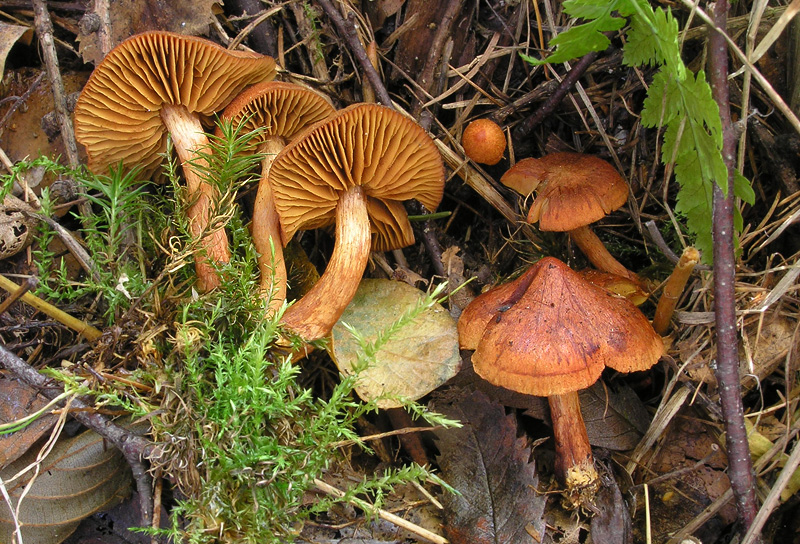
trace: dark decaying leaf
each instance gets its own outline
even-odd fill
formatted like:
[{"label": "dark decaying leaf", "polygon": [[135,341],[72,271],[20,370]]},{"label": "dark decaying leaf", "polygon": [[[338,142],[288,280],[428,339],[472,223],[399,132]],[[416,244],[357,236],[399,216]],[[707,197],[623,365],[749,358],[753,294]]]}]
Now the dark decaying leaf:
[{"label": "dark decaying leaf", "polygon": [[[119,451],[105,443],[101,437],[92,431],[86,431],[72,438],[60,438],[50,453],[42,460],[38,475],[22,500],[18,518],[22,526],[23,541],[27,544],[58,544],[68,537],[75,529],[82,519],[96,512],[110,508],[130,492],[131,482],[130,469]],[[20,479],[9,482],[18,472],[35,463],[40,448],[35,447],[0,472],[0,477],[5,482],[12,503],[16,509],[24,488],[31,479],[34,471],[29,471]],[[6,502],[0,499],[0,542],[10,543],[15,529],[12,514]]]},{"label": "dark decaying leaf", "polygon": [[593,541],[599,543],[606,542],[618,544],[629,544],[633,542],[631,517],[630,512],[615,479],[608,468],[601,471],[602,487],[598,493],[594,503],[597,510],[591,520],[591,533]]},{"label": "dark decaying leaf", "polygon": [[[630,387],[622,383],[612,388],[599,381],[587,389],[579,392],[582,413],[591,445],[618,451],[629,450],[635,448],[648,428],[650,418],[641,400]],[[542,419],[547,419],[544,402],[535,408],[526,410],[525,415]]]},{"label": "dark decaying leaf", "polygon": [[[39,410],[48,402],[29,386],[14,377],[9,372],[0,372],[0,423],[11,423]],[[51,428],[58,418],[51,414],[45,414],[38,418],[23,429],[16,432],[0,436],[0,468],[4,467],[15,460],[31,448],[33,444]]]},{"label": "dark decaying leaf", "polygon": [[442,497],[444,508],[444,532],[452,544],[487,544],[491,543],[526,544],[533,542],[531,534],[543,535],[545,530],[543,516],[546,498],[537,491],[538,481],[534,464],[529,462],[530,450],[523,438],[517,438],[517,423],[513,414],[507,415],[503,406],[491,400],[481,392],[473,392],[452,402],[441,401],[435,403],[435,410],[461,421],[463,428],[437,431],[438,462],[444,479],[458,491],[459,495],[447,494]]}]

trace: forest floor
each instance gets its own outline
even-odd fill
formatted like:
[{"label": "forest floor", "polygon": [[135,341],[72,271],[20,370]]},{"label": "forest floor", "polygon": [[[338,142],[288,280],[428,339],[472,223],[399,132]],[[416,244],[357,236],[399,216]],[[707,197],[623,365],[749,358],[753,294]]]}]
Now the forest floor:
[{"label": "forest floor", "polygon": [[[154,0],[18,2],[0,0],[0,59],[5,61],[0,99],[0,146],[7,196],[0,225],[0,271],[21,300],[0,309],[2,422],[12,423],[45,407],[41,390],[69,405],[69,411],[47,406],[36,422],[0,440],[0,492],[14,504],[31,474],[15,477],[22,466],[44,482],[23,501],[34,513],[0,511],[1,540],[16,538],[17,520],[33,526],[24,543],[149,543],[184,538],[191,542],[556,542],[563,543],[800,542],[800,474],[797,279],[800,146],[800,23],[792,20],[799,3],[736,2],[728,12],[730,107],[735,144],[731,162],[751,185],[754,196],[733,202],[741,216],[734,281],[741,395],[759,513],[757,534],[745,537],[746,521],[733,496],[718,377],[718,344],[712,259],[710,186],[689,180],[679,148],[665,156],[676,131],[716,130],[692,117],[667,129],[642,110],[666,97],[647,95],[664,60],[633,60],[630,18],[600,35],[610,44],[584,57],[535,66],[520,55],[541,59],[554,50],[549,41],[576,24],[560,2],[377,0],[357,2],[251,0],[160,2]],[[339,110],[359,102],[380,102],[408,115],[428,134],[445,167],[443,196],[435,212],[410,201],[416,242],[401,250],[372,253],[364,277],[394,280],[417,288],[416,300],[380,291],[346,318],[353,327],[400,329],[425,311],[446,314],[446,323],[419,322],[394,345],[407,369],[383,369],[375,379],[415,403],[380,401],[344,369],[331,343],[292,357],[278,318],[266,316],[257,296],[258,271],[248,229],[258,177],[212,165],[229,183],[229,208],[219,211],[234,253],[225,284],[210,294],[195,288],[193,246],[182,218],[180,173],[168,169],[143,186],[136,178],[84,170],[89,158],[68,125],[78,94],[94,69],[117,43],[150,29],[203,37],[223,47],[272,56],[278,67],[276,79],[312,88]],[[566,232],[546,232],[525,221],[533,199],[499,183],[503,174],[522,159],[560,152],[590,154],[611,164],[627,183],[627,202],[592,227],[610,252],[648,292],[639,310],[652,321],[666,281],[687,246],[703,250],[663,334],[664,354],[651,369],[626,374],[609,368],[579,398],[599,477],[599,490],[577,508],[569,508],[555,470],[554,443],[547,400],[491,385],[473,371],[470,352],[455,345],[455,322],[479,293],[516,278],[544,256],[556,257],[577,271],[592,266]],[[706,69],[711,56],[705,6],[686,1],[650,3],[677,21],[681,60],[691,74]],[[290,300],[298,298],[327,266],[335,242],[331,230],[304,231],[288,248]],[[460,140],[466,125],[485,117],[500,125],[508,145],[498,163],[489,166],[468,159]],[[103,439],[79,431],[101,428],[124,411],[133,415]],[[11,362],[41,370],[39,387]],[[592,1],[575,0],[572,4],[592,18]],[[162,533],[134,532],[145,521]],[[714,170],[701,157],[695,171]],[[703,95],[687,111],[707,105]]]}]

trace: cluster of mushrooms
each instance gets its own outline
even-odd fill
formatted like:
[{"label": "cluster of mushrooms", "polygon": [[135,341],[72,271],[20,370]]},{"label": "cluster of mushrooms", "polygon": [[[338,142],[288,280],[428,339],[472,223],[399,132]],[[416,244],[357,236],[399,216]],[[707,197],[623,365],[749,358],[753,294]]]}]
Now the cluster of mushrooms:
[{"label": "cluster of mushrooms", "polygon": [[[577,272],[553,257],[541,259],[515,280],[482,293],[467,306],[458,321],[460,347],[474,351],[471,359],[476,373],[493,384],[525,394],[548,397],[556,449],[555,474],[565,486],[565,503],[574,507],[590,505],[600,483],[580,408],[578,393],[598,380],[605,366],[624,373],[647,370],[659,360],[664,350],[664,336],[675,304],[700,254],[688,247],[666,285],[652,324],[637,307],[649,297],[637,276],[616,260],[589,226],[623,205],[628,199],[628,187],[623,177],[606,161],[586,154],[559,152],[539,158],[523,158],[502,175],[500,182],[527,198],[536,192],[527,217],[529,224],[537,223],[542,231],[566,232],[595,268]],[[490,119],[480,119],[468,125],[461,138],[466,155],[477,163],[495,165],[503,158],[506,140],[503,130]]]},{"label": "cluster of mushrooms", "polygon": [[402,201],[414,198],[431,211],[439,205],[444,189],[444,166],[433,141],[416,122],[385,106],[363,103],[337,111],[324,96],[299,85],[274,81],[277,71],[274,59],[255,53],[232,51],[204,39],[155,30],[133,36],[115,47],[95,69],[81,94],[75,109],[75,137],[86,147],[90,170],[103,173],[111,167],[142,167],[146,176],[155,172],[161,164],[169,135],[182,166],[190,206],[187,211],[191,234],[201,247],[195,259],[198,288],[206,293],[221,283],[216,264],[228,262],[230,256],[225,228],[211,223],[219,197],[215,188],[196,174],[210,143],[204,129],[217,115],[247,130],[260,129],[252,150],[265,155],[250,228],[259,257],[261,293],[274,313],[285,303],[287,278],[282,249],[297,231],[335,225],[335,247],[324,274],[313,288],[283,313],[281,323],[308,342],[326,337],[354,295],[366,267],[370,249],[384,251],[409,246],[415,239]]},{"label": "cluster of mushrooms", "polygon": [[[209,145],[204,130],[217,114],[246,130],[261,128],[252,150],[264,155],[250,230],[259,256],[261,293],[274,313],[285,304],[287,278],[282,249],[297,231],[335,225],[335,246],[325,272],[315,286],[282,314],[282,324],[309,342],[327,336],[353,296],[366,267],[370,250],[385,251],[411,245],[415,239],[402,201],[414,198],[431,211],[438,206],[444,190],[444,169],[436,145],[416,122],[389,108],[364,102],[337,111],[324,96],[299,85],[275,81],[276,61],[260,54],[228,50],[204,39],[157,31],[135,35],[112,50],[94,71],[79,98],[75,112],[76,138],[86,147],[90,170],[103,173],[111,167],[141,167],[145,175],[153,174],[160,166],[170,137],[182,166],[190,205],[187,210],[191,234],[201,245],[195,260],[198,289],[209,292],[221,283],[216,264],[229,261],[228,240],[223,227],[210,224],[219,198],[217,189],[196,174]],[[461,347],[474,351],[472,359],[476,372],[493,384],[549,399],[557,452],[556,470],[576,503],[586,502],[599,483],[576,392],[593,384],[606,366],[625,373],[650,368],[664,352],[662,338],[629,298],[598,285],[591,274],[581,275],[550,256],[535,264],[519,278],[480,295],[464,311],[458,323]],[[545,230],[566,231],[597,268],[616,275],[632,294],[638,292],[637,276],[616,261],[587,226],[627,202],[628,185],[610,165],[597,158],[562,152],[540,159],[522,159],[500,180],[524,195],[538,192],[527,218]],[[495,165],[504,154],[505,138],[499,127],[475,126],[464,132],[464,151],[475,160]]]}]

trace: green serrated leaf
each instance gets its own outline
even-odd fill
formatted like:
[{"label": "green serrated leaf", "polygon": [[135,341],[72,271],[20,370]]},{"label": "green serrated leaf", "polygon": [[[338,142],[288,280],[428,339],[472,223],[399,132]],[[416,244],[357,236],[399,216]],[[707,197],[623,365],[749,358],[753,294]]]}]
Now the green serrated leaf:
[{"label": "green serrated leaf", "polygon": [[740,199],[746,203],[752,205],[755,203],[755,193],[749,180],[745,177],[737,170],[734,173],[734,196]]},{"label": "green serrated leaf", "polygon": [[681,74],[681,70],[677,68],[676,64],[680,64],[679,35],[678,23],[669,10],[655,10],[649,5],[639,6],[640,10],[647,17],[631,17],[631,24],[626,36],[627,40],[624,50],[623,61],[626,65],[633,66],[650,65],[648,66],[663,65],[669,66],[670,72]]}]

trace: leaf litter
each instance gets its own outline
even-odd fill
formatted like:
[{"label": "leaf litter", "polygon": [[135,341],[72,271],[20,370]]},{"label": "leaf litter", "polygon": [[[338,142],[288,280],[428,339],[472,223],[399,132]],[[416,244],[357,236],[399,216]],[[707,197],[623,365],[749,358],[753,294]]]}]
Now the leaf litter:
[{"label": "leaf litter", "polygon": [[[428,125],[445,160],[450,178],[444,208],[451,213],[433,228],[444,248],[441,272],[421,242],[403,254],[386,254],[385,265],[396,274],[435,282],[446,276],[454,285],[475,277],[448,306],[454,316],[480,289],[516,276],[525,263],[547,254],[560,256],[578,269],[586,263],[563,235],[537,232],[521,221],[530,203],[506,191],[495,180],[518,159],[554,151],[586,151],[606,156],[622,167],[631,189],[629,205],[602,222],[597,232],[619,258],[656,288],[670,274],[670,257],[691,240],[688,229],[668,171],[659,166],[660,122],[652,107],[643,120],[639,117],[645,89],[652,88],[654,71],[647,67],[631,70],[622,66],[618,28],[610,29],[613,48],[597,56],[568,97],[522,140],[514,131],[533,115],[568,72],[567,66],[530,67],[517,58],[521,50],[539,59],[551,33],[570,24],[559,3],[490,3],[484,6],[449,1],[445,13],[425,2],[382,0],[352,10],[364,43],[375,37],[386,84],[401,107]],[[628,541],[631,525],[635,541],[676,542],[691,534],[705,542],[724,542],[735,521],[726,475],[727,462],[715,375],[714,299],[709,270],[699,270],[689,282],[668,336],[669,350],[656,371],[627,378],[609,375],[580,396],[593,446],[613,451],[600,457],[606,479],[594,515],[563,513],[548,479],[548,453],[547,412],[541,399],[527,399],[474,382],[468,363],[444,391],[464,398],[436,401],[434,407],[466,424],[462,429],[438,429],[422,438],[441,477],[463,495],[444,494],[436,484],[427,492],[443,503],[442,521],[419,522],[457,542],[465,533],[478,542],[547,542]],[[752,66],[767,76],[774,88],[753,89],[749,80],[734,80],[734,103],[746,95],[751,102],[741,126],[752,136],[739,164],[755,188],[756,204],[741,206],[743,221],[736,289],[740,336],[741,380],[760,497],[763,501],[789,457],[797,436],[797,265],[796,220],[800,213],[797,183],[799,138],[774,97],[777,91],[788,97],[795,83],[782,67],[796,65],[783,37],[769,36],[771,51]],[[281,11],[280,4],[236,2],[224,12],[208,1],[185,13],[155,10],[156,2],[131,2],[123,9],[111,3],[112,40],[120,40],[150,24],[162,28],[185,27],[225,45],[236,40],[254,48],[263,36],[282,36],[272,52],[289,71],[284,75],[321,90],[344,104],[360,100],[362,71],[347,40],[335,31],[316,2]],[[93,363],[82,375],[98,381],[108,380],[132,398],[143,393],[166,396],[155,410],[166,410],[165,423],[178,424],[184,399],[172,395],[158,347],[173,333],[170,311],[181,290],[168,290],[150,307],[126,315],[99,346],[91,346],[54,321],[42,318],[18,303],[2,316],[2,343],[39,367]],[[40,66],[26,43],[18,43],[6,57],[11,117],[3,122],[2,147],[15,163],[27,156],[63,154],[60,136],[51,142],[39,126],[48,92],[22,100]],[[64,73],[76,71],[72,89],[79,88],[90,67],[80,62],[98,60],[105,52],[92,18],[103,11],[51,1]],[[486,168],[467,162],[457,141],[469,119],[491,115],[504,124],[511,146],[500,166]],[[758,43],[785,10],[744,1],[732,9],[728,32],[745,50],[745,39]],[[683,59],[694,70],[701,65],[706,30],[683,4],[671,6],[683,32]],[[782,542],[797,533],[797,498],[786,493],[762,534],[765,542]],[[307,355],[302,379],[323,397],[340,376],[320,349]],[[379,436],[388,465],[405,456],[378,416],[358,427],[364,436]],[[310,259],[290,263],[298,271],[308,262],[323,269],[330,240],[323,233],[301,239]],[[87,296],[57,304],[99,326],[106,326],[97,306],[102,297]],[[319,542],[357,536],[375,542],[408,541],[417,537],[341,531],[329,528]],[[4,271],[24,275],[36,273],[36,256],[25,251],[3,263]],[[353,480],[375,468],[358,453],[349,452]],[[152,390],[132,373],[144,360],[158,377]],[[643,59],[649,56],[639,28],[629,49]],[[34,26],[31,15],[12,6],[9,21]],[[707,108],[709,103],[692,78],[686,91],[702,99],[688,105]],[[367,527],[364,512],[351,506],[347,524]],[[29,201],[41,197],[41,188],[23,183],[19,195]],[[76,196],[67,190],[52,215],[59,218]],[[405,514],[430,499],[416,499],[390,508]],[[163,247],[170,247],[166,230],[147,235]],[[446,51],[449,63],[434,77],[432,67]],[[83,282],[79,267],[65,272],[75,285]],[[23,450],[38,436],[19,434]],[[73,258],[68,250],[48,245],[59,257]],[[657,225],[654,237],[642,226],[650,220]],[[436,28],[445,28],[449,40],[439,41]],[[145,266],[164,265],[163,255]],[[69,185],[70,175],[61,174],[58,181]],[[738,33],[752,23],[750,37]],[[651,317],[653,300],[642,308]],[[477,442],[488,437],[491,451]],[[501,472],[501,460],[515,469]],[[693,167],[719,169],[712,163]],[[676,170],[689,164],[677,159]]]}]

